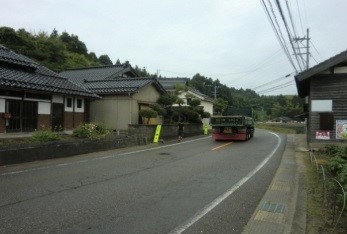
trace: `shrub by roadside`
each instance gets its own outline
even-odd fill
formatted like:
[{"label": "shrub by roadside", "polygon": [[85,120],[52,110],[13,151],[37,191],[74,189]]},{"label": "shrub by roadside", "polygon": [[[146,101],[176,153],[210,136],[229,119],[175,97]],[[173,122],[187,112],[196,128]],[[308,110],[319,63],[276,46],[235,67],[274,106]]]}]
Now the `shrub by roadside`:
[{"label": "shrub by roadside", "polygon": [[42,131],[37,131],[33,133],[32,138],[33,141],[36,142],[41,142],[39,143],[51,141],[56,141],[60,140],[60,137],[58,133],[57,132],[53,132],[50,130],[40,130]]},{"label": "shrub by roadside", "polygon": [[[346,191],[347,182],[345,173],[347,166],[346,154],[347,148],[346,146],[336,145],[329,145],[317,152],[311,152],[311,163],[310,165],[307,159],[307,178],[308,194],[307,227],[307,233],[346,233],[347,229],[347,211],[346,206],[343,211],[343,205],[347,198],[343,198]],[[341,186],[345,189],[344,193],[341,189]],[[337,180],[341,185],[338,184],[335,180]]]},{"label": "shrub by roadside", "polygon": [[111,133],[106,129],[107,128],[103,125],[98,123],[88,123],[81,125],[74,129],[73,134],[76,137],[81,138],[96,139],[100,139],[106,136]]}]

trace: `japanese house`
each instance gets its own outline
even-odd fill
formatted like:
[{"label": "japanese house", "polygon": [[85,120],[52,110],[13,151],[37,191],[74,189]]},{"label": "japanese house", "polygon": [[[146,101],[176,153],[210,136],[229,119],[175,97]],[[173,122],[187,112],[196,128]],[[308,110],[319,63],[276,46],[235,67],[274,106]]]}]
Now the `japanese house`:
[{"label": "japanese house", "polygon": [[307,111],[307,138],[309,143],[338,142],[346,142],[347,138],[347,50],[309,69],[296,75],[295,78],[298,93],[301,98],[306,98],[308,106]]},{"label": "japanese house", "polygon": [[0,44],[0,133],[17,132],[29,132],[42,129],[63,130],[71,130],[85,121],[85,104],[87,100],[92,100],[100,98],[91,92],[82,87],[71,82],[67,79],[30,59],[5,47]]}]

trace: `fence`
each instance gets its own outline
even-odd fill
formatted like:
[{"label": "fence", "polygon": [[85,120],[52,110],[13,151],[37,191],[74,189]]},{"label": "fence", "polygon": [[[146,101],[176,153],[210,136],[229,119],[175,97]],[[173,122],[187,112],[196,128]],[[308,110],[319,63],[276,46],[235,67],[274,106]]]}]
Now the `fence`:
[{"label": "fence", "polygon": [[325,221],[332,227],[332,234],[335,230],[341,222],[341,218],[347,213],[346,204],[346,192],[340,182],[328,175],[326,170],[325,170],[324,166],[319,164],[316,156],[312,150],[310,150],[310,159],[311,163],[315,166],[316,174],[318,181],[321,185],[322,192],[323,196],[321,198],[325,209],[325,213],[324,215],[326,219]]}]

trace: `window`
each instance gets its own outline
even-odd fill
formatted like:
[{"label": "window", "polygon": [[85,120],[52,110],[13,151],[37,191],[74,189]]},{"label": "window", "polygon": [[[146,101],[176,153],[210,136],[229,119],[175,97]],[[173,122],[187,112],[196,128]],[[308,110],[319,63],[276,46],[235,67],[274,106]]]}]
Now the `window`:
[{"label": "window", "polygon": [[334,117],[333,113],[320,113],[320,129],[318,130],[333,130],[334,128]]},{"label": "window", "polygon": [[72,106],[72,98],[67,98],[66,101],[66,107],[67,107],[71,108]]},{"label": "window", "polygon": [[82,108],[82,99],[77,99],[77,108]]}]

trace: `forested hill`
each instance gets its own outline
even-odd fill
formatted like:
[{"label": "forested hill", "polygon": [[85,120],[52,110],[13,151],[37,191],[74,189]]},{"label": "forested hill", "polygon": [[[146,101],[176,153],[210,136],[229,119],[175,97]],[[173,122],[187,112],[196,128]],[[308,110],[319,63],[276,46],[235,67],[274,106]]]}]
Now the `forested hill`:
[{"label": "forested hill", "polygon": [[[113,63],[109,56],[105,54],[97,56],[94,52],[89,52],[85,43],[80,40],[77,35],[71,34],[71,35],[67,32],[60,33],[54,29],[50,34],[46,32],[32,33],[22,29],[15,30],[9,27],[0,27],[0,44],[1,44],[14,51],[22,54],[32,59],[56,72],[59,72],[70,68],[85,67],[104,65],[112,65]],[[141,76],[148,76],[150,75],[145,68],[140,69],[139,67],[135,66],[136,72]],[[121,63],[118,59],[115,63]]]},{"label": "forested hill", "polygon": [[[0,27],[0,44],[5,46],[32,59],[56,72],[71,68],[96,66],[101,65],[111,65],[114,63],[107,54],[97,56],[94,52],[89,51],[85,43],[79,40],[78,36],[67,32],[60,33],[54,29],[50,34],[46,32],[32,33],[22,29],[15,30],[9,27]],[[248,89],[237,89],[221,84],[219,80],[205,77],[198,73],[189,80],[189,86],[196,88],[201,92],[213,98],[214,96],[214,86],[216,86],[216,97],[225,100],[229,106],[238,107],[252,107],[258,120],[264,120],[284,116],[292,118],[303,110],[303,100],[295,96],[261,96],[252,90]],[[134,70],[141,76],[147,76],[154,75],[148,73],[145,68],[140,68],[135,64]],[[120,63],[119,58],[115,63]]]}]

